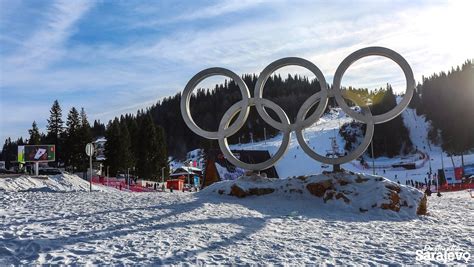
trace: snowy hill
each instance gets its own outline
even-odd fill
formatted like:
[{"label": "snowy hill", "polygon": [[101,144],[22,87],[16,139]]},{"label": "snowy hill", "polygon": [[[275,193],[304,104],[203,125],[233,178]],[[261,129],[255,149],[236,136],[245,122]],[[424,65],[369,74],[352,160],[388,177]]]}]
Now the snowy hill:
[{"label": "snowy hill", "polygon": [[[431,167],[434,174],[442,167],[441,157],[442,155],[445,166],[452,167],[452,161],[442,150],[439,146],[435,145],[428,141],[428,133],[430,125],[423,116],[417,116],[415,110],[407,108],[401,115],[405,124],[409,131],[411,140],[413,144],[418,150],[416,154],[402,156],[391,158],[382,157],[374,159],[376,168],[375,173],[396,181],[403,183],[408,179],[422,181],[426,178],[430,168],[428,158],[431,158]],[[308,144],[317,152],[322,155],[326,155],[327,151],[331,149],[331,138],[335,137],[338,146],[342,149],[345,144],[343,138],[339,134],[339,128],[345,123],[352,121],[352,118],[348,116],[339,108],[334,108],[329,113],[324,115],[318,122],[305,130],[305,138]],[[285,155],[275,166],[280,177],[282,178],[303,175],[317,174],[323,171],[332,169],[332,167],[318,162],[309,157],[303,152],[298,143],[294,134],[292,134],[288,150]],[[281,142],[281,135],[278,135],[273,138],[264,141],[252,143],[232,145],[230,149],[267,150],[272,154],[277,151]],[[361,166],[358,161],[353,161],[341,166],[348,171],[371,173],[372,159],[366,156],[364,157],[369,164],[369,168]],[[411,162],[416,164],[416,169],[412,170],[407,170],[400,168],[392,168],[391,164],[406,163]],[[464,156],[465,163],[474,163],[474,154]],[[459,157],[452,157],[456,167],[461,165]],[[427,158],[421,158],[424,154]]]},{"label": "snowy hill", "polygon": [[[39,177],[33,177],[25,175],[18,177],[4,178],[0,178],[0,191],[24,191],[57,192],[68,192],[89,191],[89,182],[82,179],[76,175],[68,174],[65,173],[60,175],[45,176]],[[111,190],[113,189],[108,189],[101,186],[93,185],[93,190]]]}]

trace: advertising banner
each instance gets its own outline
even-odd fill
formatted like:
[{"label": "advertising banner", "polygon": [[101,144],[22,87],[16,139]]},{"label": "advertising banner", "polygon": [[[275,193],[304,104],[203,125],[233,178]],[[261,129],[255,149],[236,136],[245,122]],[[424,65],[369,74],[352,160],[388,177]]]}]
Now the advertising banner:
[{"label": "advertising banner", "polygon": [[19,145],[18,150],[18,161],[21,162],[46,162],[55,161],[55,145],[26,145],[21,150]]},{"label": "advertising banner", "polygon": [[17,156],[18,160],[17,161],[21,163],[25,163],[24,157],[25,151],[25,147],[23,146],[18,146],[18,158]]}]

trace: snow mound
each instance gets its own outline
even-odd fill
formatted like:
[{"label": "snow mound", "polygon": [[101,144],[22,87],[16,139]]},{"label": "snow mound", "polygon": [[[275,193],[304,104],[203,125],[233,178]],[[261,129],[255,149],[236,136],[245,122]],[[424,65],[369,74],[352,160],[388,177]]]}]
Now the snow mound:
[{"label": "snow mound", "polygon": [[402,218],[410,218],[426,214],[426,197],[422,192],[412,187],[398,184],[380,176],[344,172],[342,173],[325,173],[317,175],[296,177],[285,179],[277,179],[258,176],[244,176],[232,181],[222,181],[214,184],[202,190],[199,194],[208,195],[227,195],[240,198],[259,196],[263,198],[267,197],[272,198],[268,203],[274,203],[275,197],[283,201],[277,201],[274,205],[285,205],[284,201],[299,201],[311,203],[300,203],[309,209],[318,208],[327,209],[333,211],[339,210],[360,213],[379,214]]},{"label": "snow mound", "polygon": [[[34,177],[25,175],[18,177],[4,178],[0,178],[0,190],[8,191],[12,191],[45,192],[70,192],[89,191],[89,182],[82,179],[76,175],[68,174],[59,174],[61,175],[44,176]],[[100,187],[93,185],[93,190],[101,190],[102,192],[102,187]]]}]

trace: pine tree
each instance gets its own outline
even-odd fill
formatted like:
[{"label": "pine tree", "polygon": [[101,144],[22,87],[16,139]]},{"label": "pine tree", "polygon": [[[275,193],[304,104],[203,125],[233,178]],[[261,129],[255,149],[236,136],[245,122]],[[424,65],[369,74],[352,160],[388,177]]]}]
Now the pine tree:
[{"label": "pine tree", "polygon": [[28,142],[29,145],[39,145],[41,142],[41,135],[37,126],[36,122],[34,121],[33,120],[32,127],[30,130],[28,130],[30,136]]},{"label": "pine tree", "polygon": [[67,127],[65,135],[64,150],[65,162],[67,166],[71,167],[71,171],[76,171],[79,166],[80,168],[81,158],[81,152],[84,153],[81,147],[80,133],[81,129],[81,120],[77,110],[74,106],[68,114],[66,124]]},{"label": "pine tree", "polygon": [[131,118],[128,122],[128,129],[130,137],[130,149],[132,153],[132,157],[133,161],[132,165],[135,166],[137,161],[138,155],[138,137],[139,131],[138,127],[137,118]]},{"label": "pine tree", "polygon": [[51,108],[50,113],[50,118],[46,121],[48,121],[47,129],[48,131],[48,135],[50,135],[55,138],[56,141],[59,138],[61,133],[62,133],[63,129],[62,111],[60,106],[58,100],[55,100]]},{"label": "pine tree", "polygon": [[121,166],[124,170],[130,168],[134,167],[134,157],[133,153],[131,149],[131,141],[130,136],[126,122],[126,121],[122,120],[120,124],[120,136],[119,151]]},{"label": "pine tree", "polygon": [[169,173],[169,168],[166,138],[164,128],[160,126],[156,126],[157,134],[157,147],[158,145],[157,154],[157,161],[160,172],[162,168],[164,168],[163,173],[165,177],[167,177]]},{"label": "pine tree", "polygon": [[105,125],[100,122],[100,120],[94,120],[94,121],[92,129],[92,136],[95,137],[100,137],[105,136]]},{"label": "pine tree", "polygon": [[[87,144],[92,142],[92,137],[91,128],[89,122],[88,122],[86,113],[84,109],[85,108],[81,108],[80,117],[80,128],[78,131],[78,147],[79,169],[85,171],[89,166],[89,157],[85,154],[84,150]],[[82,152],[81,150],[82,147]]]},{"label": "pine tree", "polygon": [[110,122],[105,133],[105,136],[107,140],[105,144],[105,149],[104,153],[106,158],[105,164],[109,167],[110,174],[113,176],[123,169],[121,168],[120,155],[120,141],[121,135],[120,130],[120,126],[119,122],[116,117],[113,122]]},{"label": "pine tree", "polygon": [[161,130],[156,128],[150,115],[145,115],[142,121],[139,133],[139,138],[137,166],[137,174],[141,177],[145,179],[157,179],[160,177],[161,167],[166,167],[165,163],[162,162],[167,160],[166,151],[163,151],[164,143],[164,138]]},{"label": "pine tree", "polygon": [[56,157],[57,159],[56,166],[59,166],[59,162],[64,162],[63,151],[62,147],[63,141],[62,135],[63,133],[63,129],[62,110],[59,104],[58,100],[55,100],[50,110],[50,116],[48,120],[47,129],[47,136],[46,138],[48,143],[56,146]]}]

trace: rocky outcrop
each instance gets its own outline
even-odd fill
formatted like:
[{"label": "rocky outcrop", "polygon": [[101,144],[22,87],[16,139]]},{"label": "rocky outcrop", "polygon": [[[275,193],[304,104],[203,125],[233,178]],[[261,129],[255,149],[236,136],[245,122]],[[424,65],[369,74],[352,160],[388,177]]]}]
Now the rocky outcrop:
[{"label": "rocky outcrop", "polygon": [[320,199],[320,204],[329,205],[333,205],[332,208],[337,208],[341,205],[351,208],[356,212],[365,213],[374,211],[377,212],[393,212],[410,216],[423,215],[427,214],[427,199],[422,192],[414,188],[398,184],[379,176],[339,172],[341,173],[331,173],[309,176],[302,176],[285,179],[274,179],[263,177],[253,174],[250,176],[245,176],[233,181],[224,181],[213,185],[203,190],[204,193],[211,191],[221,195],[228,195],[243,198],[251,196],[259,196],[271,194],[276,194],[285,199],[290,199],[294,196],[318,203],[316,199]]},{"label": "rocky outcrop", "polygon": [[306,187],[309,192],[313,195],[317,197],[323,197],[328,189],[332,189],[333,187],[332,181],[330,180],[325,180],[320,182],[314,183],[308,183]]},{"label": "rocky outcrop", "polygon": [[242,188],[237,185],[233,184],[235,185],[232,185],[229,195],[234,196],[241,198],[247,197],[248,196],[257,195],[257,196],[269,194],[274,192],[276,190],[273,188],[251,188],[247,190],[242,189]]}]

